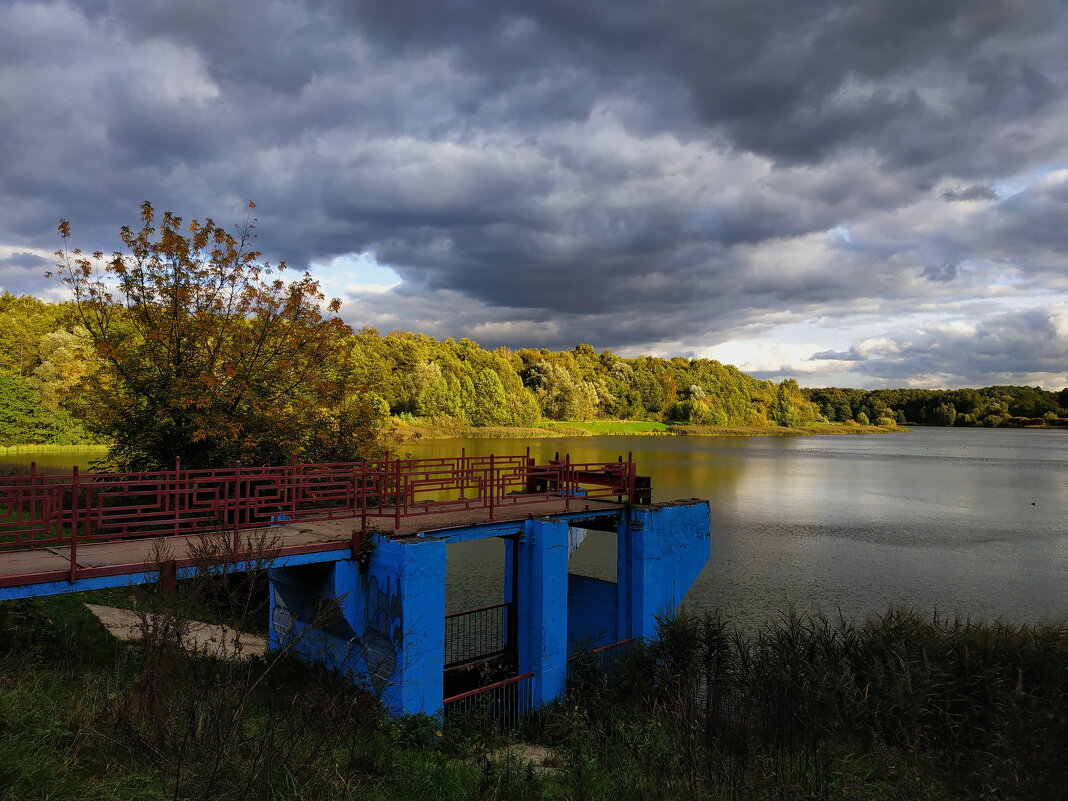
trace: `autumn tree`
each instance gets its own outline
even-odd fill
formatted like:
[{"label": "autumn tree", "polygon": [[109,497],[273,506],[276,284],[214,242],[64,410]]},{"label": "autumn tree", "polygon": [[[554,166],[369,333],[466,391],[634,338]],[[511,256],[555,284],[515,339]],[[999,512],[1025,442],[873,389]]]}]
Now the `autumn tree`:
[{"label": "autumn tree", "polygon": [[339,300],[327,302],[317,282],[308,274],[288,283],[280,278],[285,265],[270,266],[254,247],[256,221],[250,217],[232,234],[209,219],[188,222],[167,211],[159,218],[149,202],[142,204],[140,229],[121,228],[122,251],[108,257],[65,248],[71,225],[62,220],[58,230],[64,241],[56,274],[71,290],[79,322],[88,333],[102,366],[82,384],[92,402],[87,405],[87,425],[112,443],[109,458],[114,467],[133,471],[171,466],[177,456],[188,467],[232,465],[237,459],[248,465],[281,464],[293,454],[306,461],[354,459],[373,451],[386,408],[353,385],[348,329],[337,315]]}]

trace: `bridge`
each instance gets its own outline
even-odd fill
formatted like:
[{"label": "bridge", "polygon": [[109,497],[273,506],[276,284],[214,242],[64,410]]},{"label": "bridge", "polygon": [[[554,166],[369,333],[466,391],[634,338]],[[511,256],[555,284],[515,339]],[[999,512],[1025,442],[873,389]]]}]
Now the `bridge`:
[{"label": "bridge", "polygon": [[[562,693],[568,655],[577,649],[654,635],[657,618],[673,612],[709,557],[708,502],[693,500],[651,505],[650,479],[639,475],[631,456],[611,462],[572,462],[568,455],[537,464],[528,451],[522,455],[376,460],[345,463],[194,469],[120,473],[31,474],[0,479],[0,601],[160,581],[167,585],[220,561],[230,573],[269,565],[271,648],[290,648],[303,659],[342,670],[375,689],[394,712],[437,714],[457,696],[464,667],[493,658],[503,667],[505,688],[526,687],[525,708],[536,707]],[[504,542],[504,596],[502,603],[456,615],[445,615],[447,545],[492,537]],[[604,581],[568,572],[569,557],[591,530],[615,538],[617,581]],[[329,624],[322,621],[322,609],[332,609]]]},{"label": "bridge", "polygon": [[29,475],[0,479],[0,573],[0,600],[75,590],[54,585],[88,583],[94,588],[116,585],[107,578],[134,576],[158,567],[156,555],[168,553],[164,572],[192,566],[197,537],[226,531],[231,536],[230,560],[258,559],[256,533],[271,527],[274,558],[348,549],[357,555],[368,530],[399,537],[428,527],[437,528],[568,511],[580,500],[587,505],[606,499],[631,500],[647,498],[648,477],[638,476],[632,460],[603,463],[572,463],[568,454],[538,465],[528,452],[523,455],[413,459],[388,459],[347,463],[307,464],[249,468],[239,464],[227,469],[183,469],[179,461],[170,471],[83,474],[75,467],[69,475],[39,474],[32,463]]}]

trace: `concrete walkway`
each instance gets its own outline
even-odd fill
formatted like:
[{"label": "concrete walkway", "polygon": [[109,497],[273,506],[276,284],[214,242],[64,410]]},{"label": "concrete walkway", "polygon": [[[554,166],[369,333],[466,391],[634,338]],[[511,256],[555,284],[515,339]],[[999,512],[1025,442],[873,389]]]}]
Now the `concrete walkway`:
[{"label": "concrete walkway", "polygon": [[[184,621],[185,627],[182,638],[182,645],[186,650],[226,659],[245,659],[264,655],[267,651],[267,639],[228,627],[195,621]],[[150,628],[157,622],[154,615],[146,615],[130,610],[85,603],[86,608],[97,617],[109,633],[122,641],[135,641],[143,638],[146,628]]]}]

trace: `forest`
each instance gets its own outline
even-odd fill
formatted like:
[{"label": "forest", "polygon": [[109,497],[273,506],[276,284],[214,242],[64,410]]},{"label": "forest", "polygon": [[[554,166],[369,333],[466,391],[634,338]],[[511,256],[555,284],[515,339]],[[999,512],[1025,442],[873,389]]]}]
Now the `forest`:
[{"label": "forest", "polygon": [[[396,331],[384,335],[372,328],[341,332],[342,349],[333,353],[335,380],[359,393],[365,405],[398,421],[445,420],[472,426],[536,426],[540,421],[649,420],[698,425],[794,426],[821,420],[820,412],[792,379],[778,384],[754,379],[731,366],[705,359],[623,358],[584,344],[563,352],[534,348],[486,350],[468,339],[439,341],[427,335]],[[90,337],[78,321],[74,303],[48,303],[31,296],[0,295],[0,445],[27,443],[75,444],[98,441],[92,419],[94,377],[101,363]],[[335,402],[324,395],[321,403]]]},{"label": "forest", "polygon": [[1068,425],[1068,388],[1053,392],[1030,386],[991,386],[978,389],[969,388],[948,390],[926,389],[893,389],[867,390],[835,388],[803,389],[801,394],[819,407],[821,415],[829,421],[842,422],[855,419],[863,424],[882,418],[893,418],[900,425],[1015,427],[1051,427]]},{"label": "forest", "polygon": [[[1028,386],[993,386],[974,390],[801,388],[791,378],[778,384],[753,378],[734,367],[706,359],[625,358],[581,344],[568,352],[533,348],[487,350],[467,339],[439,341],[422,333],[344,330],[342,352],[334,357],[347,385],[358,389],[366,406],[383,419],[412,425],[428,420],[470,426],[535,426],[541,421],[640,420],[704,426],[798,426],[823,421],[864,425],[1017,426],[1061,426],[1068,422],[1068,388],[1055,393]],[[76,444],[102,441],[92,423],[93,383],[90,379],[101,365],[93,343],[75,313],[75,304],[4,293],[0,298],[0,444]]]}]

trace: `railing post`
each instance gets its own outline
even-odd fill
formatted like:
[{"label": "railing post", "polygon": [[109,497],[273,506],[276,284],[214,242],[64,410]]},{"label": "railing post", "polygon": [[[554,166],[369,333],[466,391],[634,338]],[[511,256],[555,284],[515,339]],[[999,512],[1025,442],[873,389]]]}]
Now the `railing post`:
[{"label": "railing post", "polygon": [[496,484],[494,479],[495,461],[494,454],[491,453],[489,459],[489,477],[488,483],[489,499],[489,514],[488,518],[489,522],[494,522],[494,497],[496,489]]},{"label": "railing post", "polygon": [[297,488],[296,484],[297,466],[297,461],[295,453],[290,453],[289,490],[289,495],[290,519],[295,521],[297,506]]},{"label": "railing post", "polygon": [[241,463],[238,459],[235,463],[233,509],[234,514],[233,523],[232,558],[236,561],[240,548],[240,508],[242,496],[241,487]]},{"label": "railing post", "polygon": [[361,491],[360,495],[361,499],[361,527],[362,531],[366,532],[367,526],[367,498],[368,488],[367,486],[369,473],[367,469],[366,461],[361,461],[360,466],[361,471],[360,486]]},{"label": "railing post", "polygon": [[[32,532],[34,524],[35,513],[34,488],[36,481],[36,461],[31,461],[30,465],[29,484],[29,490],[27,495],[29,502],[29,526]],[[19,504],[19,509],[18,513],[21,521],[22,512],[21,504]],[[42,524],[44,524],[44,503],[42,506]]]},{"label": "railing post", "polygon": [[570,511],[571,490],[572,492],[571,482],[570,455],[568,452],[565,456],[565,468],[563,487],[564,485],[565,499],[565,513]]},{"label": "railing post", "polygon": [[76,583],[77,576],[77,518],[78,502],[79,480],[79,469],[76,464],[72,469],[71,487],[72,491],[71,506],[70,547],[70,565],[68,581],[72,584]]},{"label": "railing post", "polygon": [[181,468],[181,459],[180,455],[176,455],[174,469],[171,498],[172,508],[175,516],[173,530],[176,535],[179,530],[180,522],[179,518],[182,507],[181,486],[180,478]]},{"label": "railing post", "polygon": [[461,450],[460,465],[460,488],[459,500],[465,500],[466,480],[466,449],[464,446]]},{"label": "railing post", "polygon": [[395,460],[395,485],[394,489],[395,519],[395,528],[394,533],[399,534],[401,523],[401,462],[399,458]]}]

